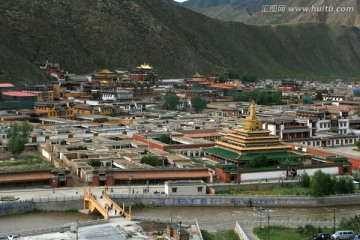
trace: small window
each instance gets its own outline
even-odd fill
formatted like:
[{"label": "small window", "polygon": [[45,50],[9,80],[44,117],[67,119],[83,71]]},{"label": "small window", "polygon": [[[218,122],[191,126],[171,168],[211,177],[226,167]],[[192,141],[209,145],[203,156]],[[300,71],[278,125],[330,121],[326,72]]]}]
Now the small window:
[{"label": "small window", "polygon": [[203,188],[204,187],[198,187],[198,192],[202,192]]},{"label": "small window", "polygon": [[177,192],[177,188],[172,188],[172,193],[176,193]]}]

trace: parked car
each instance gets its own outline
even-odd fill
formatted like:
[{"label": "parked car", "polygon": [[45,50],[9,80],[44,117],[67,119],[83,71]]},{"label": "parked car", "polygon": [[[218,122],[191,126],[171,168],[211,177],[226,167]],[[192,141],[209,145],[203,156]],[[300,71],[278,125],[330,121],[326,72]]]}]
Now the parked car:
[{"label": "parked car", "polygon": [[314,235],[311,239],[312,240],[330,240],[330,236],[331,238],[330,234],[324,233],[318,233]]},{"label": "parked car", "polygon": [[350,230],[341,230],[343,231],[338,231],[333,234],[332,233],[331,239],[334,240],[353,240],[355,236],[354,232]]},{"label": "parked car", "polygon": [[8,234],[8,240],[19,240],[19,238],[20,240],[19,235],[14,234],[10,234],[9,236]]}]

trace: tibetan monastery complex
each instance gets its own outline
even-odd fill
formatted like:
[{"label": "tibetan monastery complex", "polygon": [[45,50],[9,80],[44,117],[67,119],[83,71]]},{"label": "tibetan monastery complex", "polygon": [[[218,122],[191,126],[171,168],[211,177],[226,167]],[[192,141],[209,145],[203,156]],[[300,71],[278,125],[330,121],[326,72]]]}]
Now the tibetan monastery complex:
[{"label": "tibetan monastery complex", "polygon": [[230,130],[230,131],[223,141],[217,141],[215,147],[204,149],[205,157],[213,160],[217,162],[215,166],[215,173],[223,182],[237,182],[249,180],[270,179],[293,178],[305,171],[310,175],[320,168],[324,171],[334,174],[341,174],[349,171],[350,166],[346,158],[342,158],[330,157],[326,159],[317,159],[313,156],[302,152],[293,150],[291,146],[282,144],[278,136],[270,134],[270,131],[262,128],[262,123],[256,116],[255,103],[253,100],[250,105],[250,114],[244,121],[243,128]]}]

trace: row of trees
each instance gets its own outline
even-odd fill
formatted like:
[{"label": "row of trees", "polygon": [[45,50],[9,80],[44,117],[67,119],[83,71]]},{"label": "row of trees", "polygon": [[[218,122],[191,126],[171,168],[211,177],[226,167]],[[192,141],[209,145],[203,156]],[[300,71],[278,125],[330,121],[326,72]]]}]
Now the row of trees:
[{"label": "row of trees", "polygon": [[165,167],[169,165],[168,159],[166,158],[160,158],[156,156],[152,155],[147,155],[143,157],[142,157],[140,161],[141,163],[150,165],[155,167],[157,166],[161,166]]},{"label": "row of trees", "polygon": [[[175,111],[173,110],[177,110],[177,107],[179,103],[180,98],[174,92],[168,91],[165,96],[163,106],[162,104],[163,109]],[[207,102],[201,97],[199,96],[195,96],[191,98],[191,103],[192,107],[196,113],[202,112],[202,110],[206,108],[206,106]]]},{"label": "row of trees", "polygon": [[282,93],[278,91],[274,92],[273,91],[269,92],[257,90],[254,90],[250,92],[245,92],[237,93],[233,96],[233,100],[236,101],[240,101],[247,102],[252,100],[253,99],[257,104],[264,105],[282,105],[283,103],[281,99],[282,95]]},{"label": "row of trees", "polygon": [[15,123],[11,123],[8,131],[7,134],[8,141],[6,146],[8,151],[10,151],[14,156],[15,157],[20,154],[25,150],[25,145],[28,141],[28,139],[33,130],[33,126],[31,125],[27,122],[22,122],[21,124]]},{"label": "row of trees", "polygon": [[310,191],[313,196],[324,196],[334,194],[346,194],[353,193],[354,191],[353,178],[350,176],[342,176],[338,177],[328,174],[324,173],[320,170],[317,170],[311,178],[306,172],[300,178],[300,185],[306,188],[310,188]]},{"label": "row of trees", "polygon": [[243,72],[239,69],[229,69],[224,73],[219,75],[216,81],[220,83],[223,83],[233,79],[239,79],[245,82],[254,82],[257,80],[257,76],[252,73],[245,72],[245,73]]}]

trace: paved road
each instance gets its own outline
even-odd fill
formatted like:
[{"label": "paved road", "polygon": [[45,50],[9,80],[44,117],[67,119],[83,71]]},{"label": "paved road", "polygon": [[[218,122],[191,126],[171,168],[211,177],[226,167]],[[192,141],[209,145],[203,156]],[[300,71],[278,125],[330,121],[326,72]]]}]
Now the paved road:
[{"label": "paved road", "polygon": [[[40,188],[30,189],[32,188],[24,189],[18,189],[0,190],[0,197],[8,197],[19,198],[19,200],[25,200],[39,198],[67,197],[77,196],[78,195],[84,195],[85,187],[75,187],[71,188]],[[143,189],[149,186],[145,185],[143,186],[127,186],[117,186],[109,188],[109,192],[112,188],[114,193],[128,194],[129,192],[134,194],[139,193],[143,194]],[[149,192],[152,193],[156,191],[164,191],[164,187],[161,185],[150,185],[149,188]],[[101,196],[101,191],[105,188],[101,187],[90,187],[92,193],[99,197]]]}]

